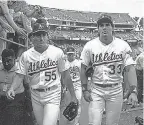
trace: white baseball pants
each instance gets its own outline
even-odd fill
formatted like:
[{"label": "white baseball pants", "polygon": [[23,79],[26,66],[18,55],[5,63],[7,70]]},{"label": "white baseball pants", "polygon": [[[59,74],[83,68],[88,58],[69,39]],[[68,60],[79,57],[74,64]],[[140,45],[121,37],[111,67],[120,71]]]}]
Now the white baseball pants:
[{"label": "white baseball pants", "polygon": [[33,90],[31,90],[31,95],[33,110],[36,120],[38,124],[39,125],[56,125],[57,123],[57,121],[60,109],[60,104],[61,94],[61,90],[62,89],[58,88],[56,90],[44,92],[40,92]]},{"label": "white baseball pants", "polygon": [[105,109],[106,113],[106,125],[118,125],[119,120],[121,112],[123,100],[123,96],[122,85],[120,85],[110,88],[111,87],[103,88],[99,87],[95,85],[92,85],[92,92],[91,94],[93,101],[90,102],[89,107],[89,125],[101,125],[102,121],[102,117],[104,109]]}]

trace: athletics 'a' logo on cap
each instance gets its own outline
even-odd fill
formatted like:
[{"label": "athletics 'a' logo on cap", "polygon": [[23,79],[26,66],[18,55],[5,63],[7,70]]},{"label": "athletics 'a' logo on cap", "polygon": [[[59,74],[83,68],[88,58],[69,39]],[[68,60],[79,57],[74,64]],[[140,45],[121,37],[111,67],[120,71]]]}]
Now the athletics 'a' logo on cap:
[{"label": "athletics 'a' logo on cap", "polygon": [[39,28],[37,29],[43,29],[44,27],[44,25],[39,24]]},{"label": "athletics 'a' logo on cap", "polygon": [[69,52],[73,52],[73,50],[71,49],[69,49]]}]

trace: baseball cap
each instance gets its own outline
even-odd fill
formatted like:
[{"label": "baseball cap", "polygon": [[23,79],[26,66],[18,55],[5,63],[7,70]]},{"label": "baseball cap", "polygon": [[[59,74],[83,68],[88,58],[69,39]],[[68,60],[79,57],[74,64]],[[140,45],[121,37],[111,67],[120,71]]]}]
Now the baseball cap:
[{"label": "baseball cap", "polygon": [[33,25],[32,29],[34,30],[30,33],[29,32],[29,36],[27,37],[29,37],[38,32],[45,33],[47,33],[49,24],[47,20],[43,18],[38,18],[40,19],[37,19]]},{"label": "baseball cap", "polygon": [[66,51],[68,55],[69,54],[71,53],[71,54],[75,53],[75,49],[72,47],[68,47]]},{"label": "baseball cap", "polygon": [[110,23],[112,26],[113,28],[113,22],[112,17],[106,14],[102,14],[98,19],[97,22],[97,26],[98,26],[103,23]]}]

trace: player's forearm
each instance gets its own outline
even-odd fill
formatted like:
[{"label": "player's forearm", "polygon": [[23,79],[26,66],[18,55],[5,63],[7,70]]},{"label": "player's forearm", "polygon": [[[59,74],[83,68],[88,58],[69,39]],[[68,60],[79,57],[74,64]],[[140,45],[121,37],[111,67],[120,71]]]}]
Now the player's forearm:
[{"label": "player's forearm", "polygon": [[16,90],[20,85],[21,84],[23,83],[24,75],[20,74],[16,74],[16,76],[14,78],[10,88],[14,90]]},{"label": "player's forearm", "polygon": [[135,68],[134,66],[131,66],[128,72],[127,71],[128,80],[130,84],[130,86],[137,86],[137,78]]},{"label": "player's forearm", "polygon": [[85,67],[82,63],[81,72],[81,80],[82,88],[83,86],[85,90],[88,90],[87,78],[85,73],[86,69],[86,65]]},{"label": "player's forearm", "polygon": [[65,84],[69,91],[72,97],[72,98],[76,96],[75,93],[73,83],[70,76],[68,69],[67,71],[63,72],[62,75],[62,79],[64,84]]},{"label": "player's forearm", "polygon": [[72,98],[76,96],[75,93],[73,83],[70,77],[67,79],[67,87],[72,97]]},{"label": "player's forearm", "polygon": [[128,84],[129,82],[130,88],[130,92],[132,92],[137,86],[137,78],[135,68],[134,66],[130,66],[127,70]]}]

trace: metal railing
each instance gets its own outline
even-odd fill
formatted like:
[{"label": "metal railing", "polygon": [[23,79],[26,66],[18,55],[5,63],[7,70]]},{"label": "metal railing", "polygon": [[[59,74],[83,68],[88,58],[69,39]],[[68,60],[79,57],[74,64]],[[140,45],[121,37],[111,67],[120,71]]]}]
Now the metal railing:
[{"label": "metal railing", "polygon": [[26,39],[26,41],[25,45],[18,43],[14,41],[13,41],[0,37],[0,41],[7,42],[5,43],[9,42],[12,43],[16,45],[18,45],[25,48],[28,48],[28,39]]}]

